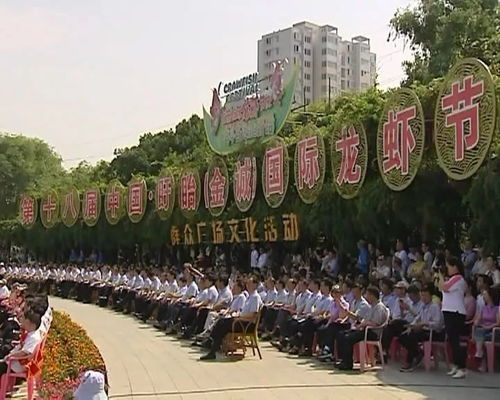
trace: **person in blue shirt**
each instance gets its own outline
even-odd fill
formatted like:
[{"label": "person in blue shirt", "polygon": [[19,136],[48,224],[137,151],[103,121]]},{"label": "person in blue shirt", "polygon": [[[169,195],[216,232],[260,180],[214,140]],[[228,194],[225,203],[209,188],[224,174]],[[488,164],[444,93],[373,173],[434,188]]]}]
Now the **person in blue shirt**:
[{"label": "person in blue shirt", "polygon": [[366,242],[363,240],[359,240],[357,245],[359,250],[358,260],[357,267],[360,273],[364,275],[367,275],[370,262],[369,253],[368,251]]}]

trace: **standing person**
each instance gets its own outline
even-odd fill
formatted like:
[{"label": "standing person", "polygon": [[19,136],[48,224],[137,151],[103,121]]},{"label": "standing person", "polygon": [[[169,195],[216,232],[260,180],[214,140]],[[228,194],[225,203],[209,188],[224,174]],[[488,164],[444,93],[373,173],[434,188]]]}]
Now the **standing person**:
[{"label": "standing person", "polygon": [[425,263],[426,266],[426,270],[430,272],[433,264],[433,256],[430,250],[430,248],[429,243],[425,242],[423,242],[421,248],[423,255],[423,259]]},{"label": "standing person", "polygon": [[254,271],[259,268],[258,267],[259,252],[255,244],[252,244],[251,246],[250,261],[250,265],[252,270]]},{"label": "standing person", "polygon": [[491,278],[493,282],[492,286],[496,287],[500,287],[500,271],[497,266],[497,262],[495,257],[493,255],[489,255],[486,260],[486,270],[485,274]]},{"label": "standing person", "polygon": [[463,252],[461,256],[462,263],[464,267],[464,269],[465,277],[468,278],[471,274],[471,272],[473,268],[477,258],[476,252],[473,249],[472,241],[470,239],[466,239],[463,245]]},{"label": "standing person", "polygon": [[396,242],[396,251],[394,255],[401,260],[401,263],[403,276],[406,276],[408,268],[410,264],[410,260],[408,256],[408,253],[406,252],[404,244],[402,240],[398,239]]},{"label": "standing person", "polygon": [[366,242],[363,240],[359,240],[357,245],[359,252],[358,257],[357,268],[359,273],[364,275],[368,275],[369,269],[370,260],[369,253],[368,251]]},{"label": "standing person", "polygon": [[452,356],[454,364],[448,375],[455,379],[465,378],[466,374],[466,350],[460,346],[460,334],[464,331],[465,327],[466,311],[464,298],[466,290],[466,283],[463,274],[463,267],[459,259],[453,256],[449,256],[446,260],[447,275],[449,279],[445,280],[443,273],[439,270],[438,277],[438,286],[443,295],[442,304],[442,309],[447,337],[452,350]]}]

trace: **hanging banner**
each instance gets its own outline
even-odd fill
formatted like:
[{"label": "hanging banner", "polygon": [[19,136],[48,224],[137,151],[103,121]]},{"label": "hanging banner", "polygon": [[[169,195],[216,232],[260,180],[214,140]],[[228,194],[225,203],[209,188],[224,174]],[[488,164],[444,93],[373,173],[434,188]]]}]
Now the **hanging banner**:
[{"label": "hanging banner", "polygon": [[147,196],[147,188],[145,180],[143,177],[133,177],[128,184],[127,191],[127,213],[132,223],[137,223],[141,221],[144,215],[146,210]]},{"label": "hanging banner", "polygon": [[194,168],[186,168],[181,174],[179,182],[179,192],[178,201],[181,212],[186,218],[191,219],[196,213],[199,206],[201,195],[201,185],[198,170]]},{"label": "hanging banner", "polygon": [[125,214],[126,213],[125,202],[125,188],[119,180],[115,179],[108,183],[106,191],[104,209],[105,207],[105,215],[108,222],[112,225],[116,225]]},{"label": "hanging banner", "polygon": [[22,226],[27,229],[31,228],[35,223],[37,218],[38,208],[37,203],[37,199],[33,196],[26,194],[22,194],[19,204],[19,220]]},{"label": "hanging banner", "polygon": [[215,157],[210,163],[206,172],[204,180],[204,189],[205,205],[212,216],[220,216],[226,207],[229,191],[229,177],[227,167],[225,161],[219,157]]},{"label": "hanging banner", "polygon": [[254,217],[250,217],[238,219],[231,219],[226,221],[216,220],[209,222],[187,223],[182,226],[173,225],[170,230],[170,243],[172,246],[183,245],[189,246],[204,243],[218,245],[227,243],[231,244],[236,243],[256,243],[263,241],[270,243],[280,241],[289,242],[298,241],[300,234],[298,216],[293,213],[285,213],[280,216],[275,216],[271,215],[258,219]]},{"label": "hanging banner", "polygon": [[[290,111],[294,96],[298,73],[298,69],[288,65],[291,69],[287,75],[288,81],[283,83],[283,72],[286,62],[277,60],[274,64],[274,71],[269,80],[264,80],[269,87],[264,87],[260,81],[257,73],[253,73],[232,82],[219,83],[218,88],[212,90],[212,102],[209,113],[203,107],[204,124],[208,142],[213,151],[221,155],[225,155],[238,150],[248,142],[262,137],[276,135],[282,128]],[[222,105],[221,97],[225,99],[224,105]]]},{"label": "hanging banner", "polygon": [[101,195],[99,187],[96,185],[92,185],[90,188],[86,189],[83,195],[82,210],[82,217],[84,221],[87,226],[92,227],[96,225],[99,219],[100,214],[101,210]]},{"label": "hanging banner", "polygon": [[41,198],[40,205],[40,215],[42,224],[45,228],[49,229],[53,227],[57,223],[59,219],[59,200],[57,192],[53,189],[49,189]]},{"label": "hanging banner", "polygon": [[268,205],[273,208],[276,208],[280,206],[284,199],[287,191],[289,180],[289,165],[287,148],[283,139],[279,137],[274,137],[267,144],[263,160],[262,173],[262,181],[264,197]]},{"label": "hanging banner", "polygon": [[449,72],[443,84],[437,99],[434,121],[434,142],[439,164],[449,177],[456,180],[463,180],[469,178],[478,170],[488,153],[495,130],[497,108],[496,104],[495,85],[491,74],[487,66],[479,59],[467,58],[456,63]]},{"label": "hanging banner", "polygon": [[402,88],[395,91],[387,100],[379,124],[377,138],[377,157],[379,169],[383,179],[389,188],[395,191],[401,191],[408,187],[415,177],[422,159],[425,138],[424,117],[421,104],[415,92],[406,88]]},{"label": "hanging banner", "polygon": [[80,206],[81,208],[79,193],[75,187],[72,187],[62,193],[61,200],[61,219],[63,223],[66,227],[71,227],[77,222],[80,212]]},{"label": "hanging banner", "polygon": [[167,220],[171,215],[173,211],[175,203],[175,181],[172,173],[166,170],[162,170],[159,176],[156,181],[155,196],[155,209],[158,215],[161,220]]},{"label": "hanging banner", "polygon": [[234,164],[233,181],[233,193],[235,202],[238,209],[242,212],[248,211],[252,205],[255,198],[257,185],[257,164],[256,157],[252,154],[242,153]]},{"label": "hanging banner", "polygon": [[325,174],[325,165],[326,161],[325,146],[323,138],[316,127],[308,126],[304,129],[315,132],[302,137],[297,143],[295,148],[294,163],[295,184],[299,195],[303,202],[307,204],[313,203],[319,195],[323,186]]},{"label": "hanging banner", "polygon": [[331,146],[333,179],[337,191],[340,196],[345,199],[353,199],[358,193],[363,184],[367,170],[368,152],[367,139],[365,129],[361,123],[355,123],[336,128],[334,129]]}]

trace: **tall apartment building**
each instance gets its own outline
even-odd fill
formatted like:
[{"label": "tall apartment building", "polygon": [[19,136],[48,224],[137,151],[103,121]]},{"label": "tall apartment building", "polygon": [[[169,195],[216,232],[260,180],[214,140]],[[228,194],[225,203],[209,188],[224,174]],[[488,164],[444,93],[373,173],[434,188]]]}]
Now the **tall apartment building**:
[{"label": "tall apartment building", "polygon": [[[329,25],[320,26],[306,21],[295,24],[289,28],[263,35],[258,42],[258,71],[261,82],[261,87],[265,88],[265,79],[272,74],[274,61],[286,59],[293,65],[299,65],[300,71],[295,96],[295,104],[300,105],[336,97],[340,93],[346,91],[361,91],[367,89],[375,83],[376,71],[376,55],[370,51],[370,40],[362,36],[357,36],[348,41],[344,40],[339,36],[337,28]],[[293,68],[287,68],[286,74],[290,74]]]}]

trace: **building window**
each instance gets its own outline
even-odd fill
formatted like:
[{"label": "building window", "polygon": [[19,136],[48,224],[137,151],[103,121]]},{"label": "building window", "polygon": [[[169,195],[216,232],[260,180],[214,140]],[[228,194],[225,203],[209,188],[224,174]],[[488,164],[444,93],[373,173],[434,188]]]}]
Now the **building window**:
[{"label": "building window", "polygon": [[350,64],[350,57],[347,57],[347,63]]},{"label": "building window", "polygon": [[306,68],[310,68],[311,66],[311,62],[306,60],[305,62],[304,60],[304,65]]},{"label": "building window", "polygon": [[307,80],[311,80],[311,74],[307,73],[304,74],[304,79]]},{"label": "building window", "polygon": [[294,45],[294,52],[298,53],[299,51],[299,46],[298,45]]},{"label": "building window", "polygon": [[326,80],[327,74],[325,73],[324,72],[321,76],[322,81],[323,80]]},{"label": "building window", "polygon": [[322,67],[326,67],[327,65],[327,61],[322,61]]},{"label": "building window", "polygon": [[294,66],[297,62],[296,57],[294,57],[293,60]]},{"label": "building window", "polygon": [[270,56],[270,52],[271,54],[270,50],[266,50],[265,52],[266,56]]},{"label": "building window", "polygon": [[341,64],[344,65],[345,65],[345,55],[342,55],[341,58]]},{"label": "building window", "polygon": [[350,88],[350,82],[348,79],[347,84],[347,88]]},{"label": "building window", "polygon": [[350,51],[350,45],[347,45],[347,51]]},{"label": "building window", "polygon": [[270,37],[268,38],[266,38],[266,44],[269,44],[267,45],[271,44],[271,40],[272,41]]},{"label": "building window", "polygon": [[311,87],[309,86],[305,86],[304,88],[307,93],[311,92]]},{"label": "building window", "polygon": [[305,48],[304,51],[305,55],[309,55],[310,57],[311,53],[311,49],[307,48]]},{"label": "building window", "polygon": [[341,82],[341,90],[345,90],[346,86],[345,87],[345,82],[343,79]]},{"label": "building window", "polygon": [[332,61],[328,61],[327,64],[329,68],[331,68],[336,69],[337,67],[337,63]]},{"label": "building window", "polygon": [[322,49],[322,53],[320,54],[325,55],[327,54],[327,50],[328,49],[324,48]]},{"label": "building window", "polygon": [[294,32],[293,35],[294,39],[299,39],[299,34],[296,32]]},{"label": "building window", "polygon": [[345,68],[341,68],[341,77],[344,78],[345,78],[346,74],[346,70]]},{"label": "building window", "polygon": [[327,37],[326,36],[322,36],[322,41],[323,43],[327,42]]},{"label": "building window", "polygon": [[333,56],[337,56],[337,51],[330,48],[328,48],[327,51],[328,54]]},{"label": "building window", "polygon": [[307,43],[311,43],[311,37],[309,36],[305,36],[304,39],[305,42]]},{"label": "building window", "polygon": [[347,69],[347,75],[350,76],[350,69]]}]

